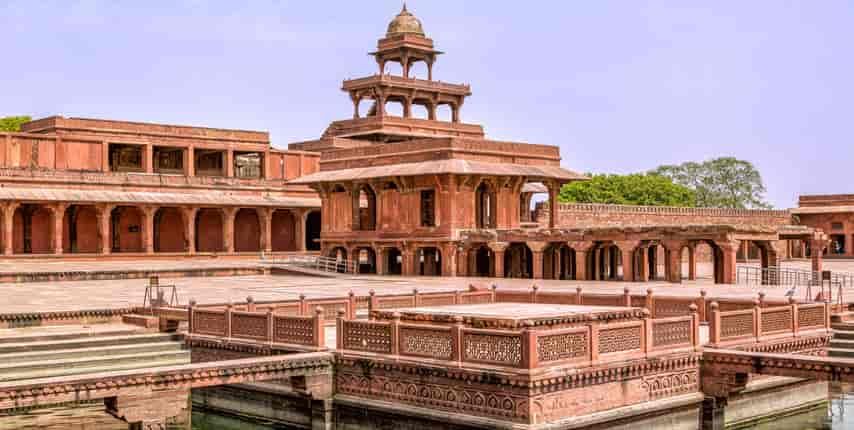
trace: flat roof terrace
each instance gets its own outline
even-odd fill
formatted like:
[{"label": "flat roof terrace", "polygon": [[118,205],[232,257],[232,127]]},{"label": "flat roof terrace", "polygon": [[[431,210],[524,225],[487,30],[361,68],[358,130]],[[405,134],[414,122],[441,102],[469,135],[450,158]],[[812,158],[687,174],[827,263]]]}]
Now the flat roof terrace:
[{"label": "flat roof terrace", "polygon": [[499,328],[520,328],[530,324],[539,327],[546,327],[595,321],[605,321],[638,319],[642,317],[642,310],[638,308],[554,304],[512,303],[484,303],[480,304],[433,306],[377,311],[373,315],[380,319],[392,319],[399,315],[402,321],[441,323],[452,323],[459,319],[465,326]]}]

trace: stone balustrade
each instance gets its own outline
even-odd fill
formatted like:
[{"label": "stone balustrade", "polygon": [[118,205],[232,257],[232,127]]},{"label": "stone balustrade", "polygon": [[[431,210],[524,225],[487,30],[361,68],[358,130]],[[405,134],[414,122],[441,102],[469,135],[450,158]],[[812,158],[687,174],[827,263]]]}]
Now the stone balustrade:
[{"label": "stone balustrade", "polygon": [[456,363],[457,367],[477,367],[484,366],[531,370],[565,365],[583,367],[610,362],[648,358],[657,354],[696,350],[700,347],[699,317],[694,307],[694,312],[688,316],[652,319],[647,312],[642,319],[610,323],[593,320],[571,326],[541,329],[530,322],[517,329],[488,329],[469,327],[463,324],[462,317],[457,317],[453,325],[419,324],[401,321],[399,313],[389,320],[350,320],[342,312],[337,321],[337,350],[344,354],[376,354],[400,359],[431,360]]},{"label": "stone balustrade", "polygon": [[316,307],[312,316],[297,316],[276,314],[270,307],[264,312],[258,312],[253,306],[247,311],[236,310],[230,305],[223,310],[215,309],[200,309],[190,306],[188,310],[190,323],[189,332],[191,336],[209,336],[231,340],[243,340],[275,345],[282,345],[304,347],[319,350],[325,349],[324,316],[323,308]]},{"label": "stone balustrade", "polygon": [[762,307],[758,300],[749,308],[723,311],[717,302],[710,302],[709,337],[709,345],[715,347],[724,347],[744,346],[761,342],[776,338],[786,338],[797,337],[806,332],[827,332],[830,328],[830,303],[798,304],[793,302],[780,306]]}]

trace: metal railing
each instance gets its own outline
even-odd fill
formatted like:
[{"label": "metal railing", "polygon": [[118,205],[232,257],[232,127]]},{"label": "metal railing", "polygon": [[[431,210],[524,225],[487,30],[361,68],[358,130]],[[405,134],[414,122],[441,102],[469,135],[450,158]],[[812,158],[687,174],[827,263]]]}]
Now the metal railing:
[{"label": "metal railing", "polygon": [[854,274],[843,272],[822,271],[820,272],[802,269],[775,267],[764,268],[746,265],[739,265],[737,268],[737,284],[752,285],[775,285],[798,286],[818,286],[824,282],[834,286],[839,286],[843,288],[849,288],[854,287]]},{"label": "metal railing", "polygon": [[329,257],[310,255],[291,255],[273,260],[265,260],[265,263],[274,265],[293,266],[320,271],[334,273],[345,273],[354,274],[358,273],[357,267],[356,263],[350,260],[343,260]]},{"label": "metal railing", "polygon": [[149,283],[146,287],[143,303],[143,309],[150,311],[155,308],[168,306],[169,307],[177,306],[179,302],[178,299],[177,290],[175,285],[163,285],[159,284],[159,276],[151,276],[149,279]]}]

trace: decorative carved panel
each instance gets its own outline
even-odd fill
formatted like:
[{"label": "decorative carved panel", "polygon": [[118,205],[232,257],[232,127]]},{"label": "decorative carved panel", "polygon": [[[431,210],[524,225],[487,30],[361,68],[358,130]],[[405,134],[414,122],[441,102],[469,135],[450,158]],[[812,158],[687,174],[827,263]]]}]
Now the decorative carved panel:
[{"label": "decorative carved panel", "polygon": [[599,334],[599,353],[604,354],[625,351],[637,350],[641,349],[642,329],[641,325],[632,327],[626,327],[610,329],[600,329]]},{"label": "decorative carved panel", "polygon": [[314,322],[312,318],[308,317],[284,317],[276,316],[274,319],[274,342],[281,343],[305,345],[315,345],[314,332]]},{"label": "decorative carved panel", "polygon": [[671,346],[691,343],[692,322],[689,319],[684,321],[664,322],[653,323],[653,347]]},{"label": "decorative carved panel", "polygon": [[537,352],[539,362],[545,362],[581,358],[587,357],[589,353],[588,342],[588,332],[574,332],[569,333],[537,337]]},{"label": "decorative carved panel", "polygon": [[345,321],[343,325],[343,341],[345,349],[378,353],[391,353],[391,327],[387,324],[372,322]]},{"label": "decorative carved panel", "polygon": [[451,333],[447,330],[423,329],[407,327],[400,327],[400,342],[399,349],[401,355],[412,355],[438,359],[448,360],[453,358],[453,345]]},{"label": "decorative carved panel", "polygon": [[521,365],[522,359],[522,344],[520,335],[477,334],[471,333],[464,333],[463,340],[464,360],[469,361],[516,366]]}]

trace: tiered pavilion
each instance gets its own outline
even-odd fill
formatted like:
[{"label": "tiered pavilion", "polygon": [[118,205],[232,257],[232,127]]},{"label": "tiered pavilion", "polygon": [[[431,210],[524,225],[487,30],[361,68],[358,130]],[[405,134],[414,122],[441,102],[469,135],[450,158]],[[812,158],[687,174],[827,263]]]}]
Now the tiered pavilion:
[{"label": "tiered pavilion", "polygon": [[[317,191],[322,201],[321,253],[361,261],[361,271],[386,275],[479,276],[593,280],[622,279],[631,281],[657,278],[660,254],[664,259],[665,279],[678,283],[682,278],[683,251],[688,252],[689,279],[696,278],[695,247],[705,244],[710,248],[716,282],[734,283],[737,256],[743,242],[752,242],[759,248],[763,267],[778,265],[778,225],[754,222],[742,223],[720,222],[711,217],[690,222],[661,222],[614,226],[604,223],[583,228],[560,220],[557,198],[561,185],[587,178],[560,166],[559,147],[487,139],[481,126],[461,122],[460,108],[471,93],[471,87],[432,80],[437,54],[420,21],[405,9],[391,22],[374,55],[380,74],[342,82],[354,105],[353,119],[333,122],[319,140],[291,144],[290,149],[321,151],[320,171],[289,182],[309,185]],[[547,192],[546,212],[535,218],[530,209],[532,194]],[[421,61],[428,65],[427,80],[409,76],[413,63]],[[448,122],[437,118],[436,107],[445,103],[453,109]],[[400,77],[385,72],[387,62],[401,63]],[[413,109],[417,104],[426,107],[427,118],[413,118]],[[402,116],[392,115],[387,107],[391,103],[402,103]],[[372,103],[363,118],[360,106],[364,99]]]}]

